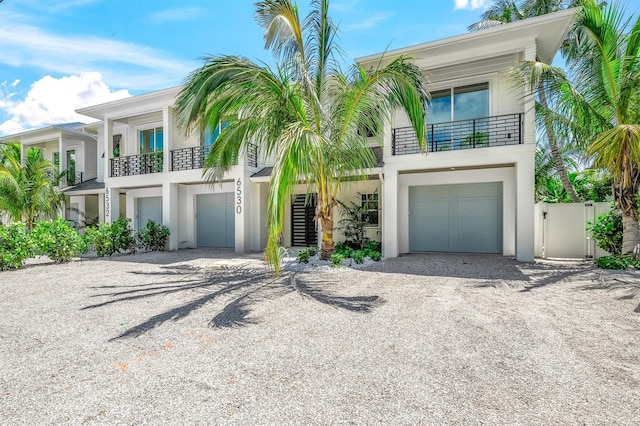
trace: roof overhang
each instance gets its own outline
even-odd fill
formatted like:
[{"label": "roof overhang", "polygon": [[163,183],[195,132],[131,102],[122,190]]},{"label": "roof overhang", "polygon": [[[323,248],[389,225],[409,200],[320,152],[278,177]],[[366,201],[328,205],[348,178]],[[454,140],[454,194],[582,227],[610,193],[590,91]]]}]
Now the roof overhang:
[{"label": "roof overhang", "polygon": [[413,57],[416,63],[424,69],[438,68],[454,63],[458,64],[484,58],[522,51],[526,48],[535,46],[537,56],[540,61],[550,63],[567,35],[576,17],[577,9],[570,9],[558,12],[460,35],[439,40],[367,56],[355,59],[357,63],[364,68],[387,63],[399,56],[404,55]]},{"label": "roof overhang", "polygon": [[146,114],[173,104],[182,86],[175,86],[169,88],[105,103],[87,107],[76,110],[77,113],[100,120],[124,118],[139,115]]}]

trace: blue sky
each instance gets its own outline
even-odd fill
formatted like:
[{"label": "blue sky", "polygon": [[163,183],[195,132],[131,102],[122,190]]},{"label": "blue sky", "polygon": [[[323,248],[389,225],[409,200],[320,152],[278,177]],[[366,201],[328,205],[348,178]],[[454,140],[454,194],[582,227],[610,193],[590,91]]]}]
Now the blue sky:
[{"label": "blue sky", "polygon": [[[272,62],[270,54],[263,49],[262,31],[253,18],[253,0],[5,0],[0,5],[0,136],[54,123],[74,121],[80,118],[73,111],[77,108],[180,84],[188,73],[200,64],[199,58],[204,55],[238,54],[256,61]],[[333,0],[330,5],[331,15],[341,30],[339,43],[350,62],[356,57],[464,33],[468,25],[478,20],[486,0]],[[299,2],[303,17],[308,10],[308,0]]]}]

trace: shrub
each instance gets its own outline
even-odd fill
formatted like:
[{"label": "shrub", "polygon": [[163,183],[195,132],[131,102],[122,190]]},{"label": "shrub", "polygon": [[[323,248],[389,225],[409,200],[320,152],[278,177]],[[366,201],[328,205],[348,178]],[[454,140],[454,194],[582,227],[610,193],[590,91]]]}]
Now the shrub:
[{"label": "shrub", "polygon": [[20,223],[16,223],[8,227],[0,226],[0,270],[17,269],[21,267],[26,259],[33,256],[35,252],[33,244],[29,234],[24,233],[24,224]]},{"label": "shrub", "polygon": [[374,261],[378,261],[381,260],[381,253],[379,252],[373,251],[369,251],[368,256],[369,257]]},{"label": "shrub", "polygon": [[86,229],[86,236],[88,245],[94,249],[98,256],[102,257],[106,255],[110,256],[117,252],[128,251],[133,254],[136,249],[136,240],[134,236],[133,231],[129,224],[130,219],[118,218],[114,223],[100,223],[95,227],[90,227]]},{"label": "shrub", "polygon": [[363,264],[366,256],[366,252],[363,250],[359,250],[354,252],[352,257],[355,263],[358,264]]},{"label": "shrub", "polygon": [[342,266],[342,262],[347,258],[342,254],[338,253],[334,253],[330,258],[331,264],[332,267],[337,268]]},{"label": "shrub", "polygon": [[588,222],[587,231],[590,232],[598,247],[614,255],[621,254],[622,244],[623,228],[621,215],[613,209],[608,212],[602,214],[597,217],[594,223]]},{"label": "shrub", "polygon": [[602,269],[606,269],[625,270],[630,266],[640,270],[640,260],[635,260],[630,256],[614,255],[612,256],[605,256],[601,257],[595,261],[596,265]]},{"label": "shrub", "polygon": [[302,249],[298,251],[298,253],[297,257],[298,263],[308,263],[311,256],[310,255],[309,251],[306,249]]},{"label": "shrub", "polygon": [[68,262],[72,258],[86,252],[87,247],[85,241],[69,223],[60,217],[55,220],[37,223],[31,232],[31,236],[36,247],[41,253],[46,255],[52,260],[59,263]]},{"label": "shrub", "polygon": [[164,251],[166,248],[169,240],[170,232],[169,228],[151,220],[147,220],[146,227],[138,231],[137,238],[140,247],[146,250],[157,251]]},{"label": "shrub", "polygon": [[344,258],[348,258],[352,257],[354,251],[352,247],[351,248],[347,242],[338,242],[334,247],[334,251],[336,254],[340,254],[344,256]]}]

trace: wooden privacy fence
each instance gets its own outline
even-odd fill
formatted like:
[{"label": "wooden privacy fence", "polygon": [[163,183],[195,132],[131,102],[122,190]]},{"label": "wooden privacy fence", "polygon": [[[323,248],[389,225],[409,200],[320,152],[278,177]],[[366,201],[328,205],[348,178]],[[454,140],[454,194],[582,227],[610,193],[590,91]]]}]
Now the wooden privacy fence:
[{"label": "wooden privacy fence", "polygon": [[561,203],[557,204],[545,203],[535,203],[535,257],[550,258],[593,259],[609,254],[596,246],[586,229],[589,222],[593,223],[597,216],[608,211],[611,207],[611,202],[589,202],[585,203]]}]

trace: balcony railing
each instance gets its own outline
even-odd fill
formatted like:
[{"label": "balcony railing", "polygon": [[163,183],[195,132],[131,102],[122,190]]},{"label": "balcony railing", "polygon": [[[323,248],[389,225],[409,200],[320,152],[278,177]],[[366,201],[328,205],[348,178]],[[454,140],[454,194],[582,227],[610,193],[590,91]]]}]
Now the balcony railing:
[{"label": "balcony railing", "polygon": [[[211,151],[212,145],[205,145],[176,149],[171,151],[171,171],[177,171],[199,169],[204,167],[205,159]],[[254,167],[257,167],[257,146],[251,144],[248,148],[246,158],[246,165]],[[233,164],[238,164],[237,158],[233,160]]]},{"label": "balcony railing", "polygon": [[[427,135],[428,151],[433,152],[511,145],[523,144],[523,113],[486,117],[468,120],[429,124],[427,126]],[[405,127],[392,129],[392,155],[416,154],[420,152],[417,139],[412,127]]]},{"label": "balcony railing", "polygon": [[138,175],[163,172],[163,152],[153,152],[149,153],[113,158],[110,161],[110,177],[116,177]]},{"label": "balcony railing", "polygon": [[68,171],[64,174],[59,175],[52,173],[48,173],[47,176],[48,179],[53,181],[57,179],[55,186],[57,188],[62,188],[79,184],[96,178],[95,174],[91,175],[87,174],[84,172],[70,172]]}]

